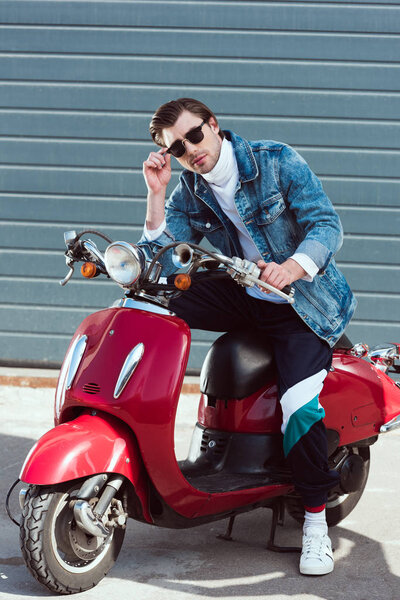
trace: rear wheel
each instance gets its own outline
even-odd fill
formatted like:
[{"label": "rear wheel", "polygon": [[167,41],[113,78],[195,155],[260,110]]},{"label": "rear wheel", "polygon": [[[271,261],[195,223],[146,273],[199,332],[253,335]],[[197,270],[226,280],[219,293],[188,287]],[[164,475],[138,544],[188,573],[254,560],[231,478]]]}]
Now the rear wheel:
[{"label": "rear wheel", "polygon": [[114,564],[122,545],[125,530],[120,528],[111,528],[109,536],[105,538],[88,535],[77,526],[70,503],[70,493],[76,488],[72,487],[65,491],[58,491],[53,488],[31,486],[26,494],[20,528],[20,537],[22,553],[27,566],[35,578],[52,592],[63,594],[77,593],[93,587],[104,577]]},{"label": "rear wheel", "polygon": [[[361,456],[364,466],[364,474],[359,489],[346,493],[340,491],[336,489],[330,492],[326,505],[326,517],[328,526],[332,527],[339,523],[350,514],[357,504],[363,494],[368,478],[370,463],[370,451],[369,447],[355,448],[350,448],[350,454]],[[304,522],[304,507],[300,496],[296,494],[292,494],[285,498],[287,510],[292,517],[301,524]]]}]

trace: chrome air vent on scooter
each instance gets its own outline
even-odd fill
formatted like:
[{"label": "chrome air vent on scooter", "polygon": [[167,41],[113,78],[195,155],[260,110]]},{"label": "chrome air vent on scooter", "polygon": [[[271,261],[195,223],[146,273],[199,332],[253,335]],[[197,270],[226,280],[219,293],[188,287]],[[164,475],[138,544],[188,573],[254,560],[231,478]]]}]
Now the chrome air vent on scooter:
[{"label": "chrome air vent on scooter", "polygon": [[70,390],[72,386],[74,379],[80,364],[85,351],[88,339],[86,335],[81,335],[75,339],[65,360],[65,362],[68,366],[68,371],[66,377],[66,390]]},{"label": "chrome air vent on scooter", "polygon": [[144,343],[139,343],[133,348],[127,356],[124,363],[120,373],[115,387],[114,394],[115,399],[119,398],[124,389],[137,367],[143,356],[144,350]]},{"label": "chrome air vent on scooter", "polygon": [[96,383],[88,383],[83,386],[83,391],[89,394],[99,394],[100,392],[100,386]]}]

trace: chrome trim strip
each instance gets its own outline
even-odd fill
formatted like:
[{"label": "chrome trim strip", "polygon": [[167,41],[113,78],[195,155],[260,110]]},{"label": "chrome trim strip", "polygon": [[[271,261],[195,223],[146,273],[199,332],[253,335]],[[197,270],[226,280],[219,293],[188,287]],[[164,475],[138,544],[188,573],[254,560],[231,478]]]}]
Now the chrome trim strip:
[{"label": "chrome trim strip", "polygon": [[398,415],[380,427],[380,433],[385,433],[391,431],[395,429],[400,428],[400,415]]},{"label": "chrome trim strip", "polygon": [[118,378],[115,388],[114,393],[114,398],[117,399],[121,394],[138,365],[143,356],[144,350],[144,343],[140,343],[135,346],[127,356]]},{"label": "chrome trim strip", "polygon": [[161,306],[144,301],[140,301],[129,298],[122,298],[115,301],[111,306],[113,309],[118,307],[123,308],[129,308],[141,310],[158,314],[173,316],[174,314],[173,312]]},{"label": "chrome trim strip", "polygon": [[76,339],[72,348],[71,349],[71,357],[66,380],[66,390],[69,390],[72,386],[75,376],[86,348],[88,338],[85,334]]}]

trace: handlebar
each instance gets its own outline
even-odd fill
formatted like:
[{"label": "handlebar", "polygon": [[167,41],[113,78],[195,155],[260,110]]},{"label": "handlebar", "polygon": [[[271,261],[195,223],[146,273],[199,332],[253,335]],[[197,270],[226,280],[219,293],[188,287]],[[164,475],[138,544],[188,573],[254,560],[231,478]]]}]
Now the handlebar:
[{"label": "handlebar", "polygon": [[256,285],[265,289],[279,296],[286,300],[291,304],[294,302],[294,297],[295,289],[287,284],[285,287],[280,290],[269,284],[259,279],[261,272],[258,266],[250,261],[236,257],[231,258],[219,255],[222,264],[224,264],[229,267],[228,272],[239,284],[250,287]]},{"label": "handlebar", "polygon": [[[229,257],[203,248],[196,244],[175,242],[161,248],[155,255],[151,261],[142,262],[142,274],[132,286],[122,286],[134,292],[143,291],[158,293],[162,291],[171,293],[171,285],[158,284],[158,279],[161,267],[158,261],[161,256],[169,250],[174,249],[173,261],[177,267],[189,267],[188,271],[189,275],[194,272],[200,267],[214,268],[221,265],[225,267],[228,274],[240,285],[247,287],[259,286],[283,298],[289,303],[293,304],[295,289],[289,285],[280,290],[260,279],[261,270],[255,263],[238,257]],[[79,239],[85,234],[92,233],[100,236],[108,242],[113,243],[107,236],[94,230],[85,230],[78,234],[74,231],[65,232],[64,237],[67,248],[66,254],[66,263],[70,270],[64,279],[59,282],[62,286],[66,285],[74,273],[74,262],[89,261],[95,264],[98,272],[113,277],[107,272],[104,255],[98,249],[95,243],[88,239],[84,240]],[[126,247],[130,244],[115,242],[113,246],[121,244]],[[136,252],[141,247],[132,246]],[[158,273],[156,280],[154,278],[154,272]]]},{"label": "handlebar", "polygon": [[67,247],[66,255],[66,263],[70,270],[67,274],[64,279],[59,282],[61,286],[65,286],[71,278],[74,272],[74,263],[80,261],[84,260],[93,262],[96,266],[98,270],[98,274],[102,273],[107,274],[103,255],[98,249],[95,243],[90,240],[82,240],[79,238],[88,233],[93,233],[100,236],[108,242],[112,244],[112,240],[107,236],[95,230],[84,230],[78,234],[72,230],[64,233],[64,240]]},{"label": "handlebar", "polygon": [[195,244],[177,243],[162,248],[153,259],[153,262],[157,260],[167,248],[175,248],[182,261],[180,265],[176,264],[178,266],[186,266],[190,261],[192,249],[200,253],[201,258],[205,254],[213,259],[217,262],[227,267],[227,271],[237,283],[246,287],[251,287],[257,285],[281,297],[291,304],[294,303],[294,297],[295,291],[294,287],[286,286],[281,290],[259,279],[261,271],[256,264],[246,259],[242,259],[238,257],[229,257],[210,251],[205,251],[202,247]]}]

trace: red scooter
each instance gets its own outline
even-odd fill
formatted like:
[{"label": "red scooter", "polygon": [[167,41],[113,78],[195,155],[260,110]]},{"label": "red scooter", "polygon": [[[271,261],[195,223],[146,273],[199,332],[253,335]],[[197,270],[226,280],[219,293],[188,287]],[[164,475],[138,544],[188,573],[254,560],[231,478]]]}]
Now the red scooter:
[{"label": "red scooter", "polygon": [[[96,585],[114,564],[122,544],[128,517],[161,527],[184,528],[230,517],[225,538],[229,540],[235,515],[260,507],[273,508],[269,549],[288,551],[274,544],[275,528],[285,509],[301,523],[303,516],[302,503],[294,491],[282,449],[281,418],[272,353],[261,336],[248,331],[223,334],[209,349],[200,377],[201,394],[198,415],[187,460],[177,461],[174,450],[174,429],[176,412],[189,355],[190,331],[186,323],[168,310],[168,299],[188,288],[197,269],[208,269],[209,278],[231,277],[244,286],[259,284],[294,302],[293,289],[277,290],[258,280],[259,270],[254,263],[213,253],[194,245],[176,243],[161,249],[152,261],[147,260],[140,247],[123,242],[110,243],[103,255],[93,242],[83,237],[90,232],[66,233],[66,259],[71,271],[61,284],[68,282],[76,262],[83,262],[82,273],[89,278],[104,273],[125,289],[125,296],[111,307],[88,316],[75,331],[60,372],[55,399],[55,427],[40,438],[27,456],[19,478],[27,485],[20,493],[21,515],[20,526],[22,553],[27,566],[36,579],[53,592],[64,594],[82,591]],[[361,344],[353,346],[344,335],[335,346],[332,367],[326,380],[320,400],[326,412],[330,467],[340,473],[340,486],[330,492],[327,507],[328,524],[335,525],[350,513],[363,493],[369,472],[370,448],[380,434],[400,426],[400,388],[385,372],[399,372],[399,345],[391,344],[371,350]],[[188,270],[162,282],[160,260],[166,252],[172,252],[176,266]]]}]

